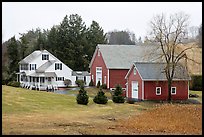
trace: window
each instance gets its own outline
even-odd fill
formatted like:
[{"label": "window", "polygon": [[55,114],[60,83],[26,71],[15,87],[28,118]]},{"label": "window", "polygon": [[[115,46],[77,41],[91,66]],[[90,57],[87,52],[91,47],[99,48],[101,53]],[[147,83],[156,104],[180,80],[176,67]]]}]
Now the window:
[{"label": "window", "polygon": [[134,75],[136,75],[136,68],[134,66]]},{"label": "window", "polygon": [[56,81],[64,81],[64,77],[56,77]]},{"label": "window", "polygon": [[30,64],[30,70],[36,70],[36,64]]},{"label": "window", "polygon": [[55,63],[55,70],[62,70],[62,63]]},{"label": "window", "polygon": [[161,95],[161,87],[156,87],[156,95]]},{"label": "window", "polygon": [[98,49],[98,56],[100,56],[100,51]]},{"label": "window", "polygon": [[45,78],[44,77],[40,77],[40,83],[44,83],[45,82]]},{"label": "window", "polygon": [[20,66],[20,70],[28,70],[28,64],[21,64]]},{"label": "window", "polygon": [[171,94],[176,94],[176,87],[171,87]]},{"label": "window", "polygon": [[42,60],[49,60],[49,55],[47,54],[42,54]]}]

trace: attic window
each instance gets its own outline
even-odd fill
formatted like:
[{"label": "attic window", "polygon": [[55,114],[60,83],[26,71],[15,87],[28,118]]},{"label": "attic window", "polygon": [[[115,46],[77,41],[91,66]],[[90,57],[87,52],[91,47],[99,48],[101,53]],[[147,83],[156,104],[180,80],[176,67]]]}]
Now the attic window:
[{"label": "attic window", "polygon": [[136,68],[134,66],[134,75],[136,75]]},{"label": "attic window", "polygon": [[49,55],[47,54],[42,54],[42,60],[49,60]]},{"label": "attic window", "polygon": [[100,51],[98,51],[98,56],[100,56]]}]

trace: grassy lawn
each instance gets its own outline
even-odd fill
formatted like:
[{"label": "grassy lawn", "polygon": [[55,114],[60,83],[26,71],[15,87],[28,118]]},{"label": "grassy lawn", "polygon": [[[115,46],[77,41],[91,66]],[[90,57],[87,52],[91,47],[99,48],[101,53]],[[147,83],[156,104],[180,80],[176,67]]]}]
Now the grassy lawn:
[{"label": "grassy lawn", "polygon": [[[159,107],[163,105],[161,103],[145,102],[139,102],[132,104],[125,103],[123,104],[116,104],[109,100],[107,105],[95,104],[93,101],[93,97],[97,94],[98,88],[86,88],[88,95],[90,96],[88,105],[78,105],[76,102],[76,97],[68,94],[58,94],[50,92],[39,91],[31,90],[20,88],[16,88],[8,86],[2,85],[2,134],[67,134],[71,135],[90,134],[94,135],[99,134],[138,134],[131,131],[129,132],[123,131],[123,129],[117,127],[121,125],[120,121],[125,121],[130,118],[140,115],[156,108],[161,108]],[[110,98],[111,96],[110,91],[105,91],[106,95]],[[78,94],[78,91],[70,91],[74,94]],[[195,105],[200,108],[201,105]]]}]

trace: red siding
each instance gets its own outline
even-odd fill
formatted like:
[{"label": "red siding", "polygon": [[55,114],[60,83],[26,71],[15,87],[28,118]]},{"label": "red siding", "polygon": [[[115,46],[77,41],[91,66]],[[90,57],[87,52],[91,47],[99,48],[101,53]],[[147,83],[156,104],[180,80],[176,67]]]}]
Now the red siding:
[{"label": "red siding", "polygon": [[[133,68],[135,67],[131,67],[131,70],[127,78],[128,86],[128,98],[132,98],[132,81],[138,81],[138,99],[142,99],[142,86],[144,86],[144,100],[167,100],[168,98],[168,85],[167,81],[144,81],[144,85],[142,85],[142,80],[138,72],[139,71],[136,71],[136,75],[133,74]],[[176,94],[174,95],[172,95],[172,99],[177,100],[184,100],[188,99],[188,81],[173,81],[172,86],[172,87],[176,87]],[[156,87],[161,87],[161,95],[156,95]]]},{"label": "red siding", "polygon": [[[153,81],[145,81],[144,84],[144,89],[145,93],[144,96],[145,98],[143,99],[152,100],[167,100],[168,96],[168,85],[167,81],[157,81],[159,82]],[[172,87],[176,87],[176,94],[174,95],[172,95],[172,99],[177,100],[183,100],[188,99],[188,81],[173,81],[172,86]],[[161,87],[161,95],[156,95],[156,87]]]},{"label": "red siding", "polygon": [[116,83],[117,84],[119,84],[123,87],[121,88],[126,88],[125,83],[126,85],[126,82],[125,77],[128,71],[128,69],[110,69],[109,72],[110,86],[110,88],[115,88]]},{"label": "red siding", "polygon": [[131,71],[130,72],[127,80],[128,84],[128,96],[126,97],[131,98],[132,98],[132,81],[137,81],[138,83],[138,99],[142,99],[142,80],[138,72],[139,71],[136,71],[136,75],[132,74],[134,73],[133,70],[134,67],[131,67]]},{"label": "red siding", "polygon": [[104,83],[104,76],[106,76],[106,85],[108,80],[107,72],[107,68],[104,61],[101,52],[99,57],[98,55],[98,50],[97,53],[96,52],[95,57],[93,61],[92,65],[90,69],[91,77],[91,79],[93,74],[94,78],[93,81],[95,86],[96,82],[95,83],[96,79],[96,67],[102,67],[102,83]]}]

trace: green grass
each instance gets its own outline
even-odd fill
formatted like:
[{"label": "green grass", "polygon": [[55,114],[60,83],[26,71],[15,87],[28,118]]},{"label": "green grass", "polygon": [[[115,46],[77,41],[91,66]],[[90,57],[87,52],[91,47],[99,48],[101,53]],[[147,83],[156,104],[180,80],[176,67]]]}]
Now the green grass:
[{"label": "green grass", "polygon": [[202,102],[202,91],[195,91],[191,90],[190,89],[189,94],[196,94],[200,97],[196,98],[189,98],[192,99],[199,101],[201,104]]},{"label": "green grass", "polygon": [[[77,104],[76,100],[76,96],[72,96],[70,94],[79,94],[77,90],[69,91],[69,94],[58,94],[51,92],[39,91],[13,87],[2,85],[2,124],[3,134],[82,134],[121,134],[121,132],[114,130],[107,129],[109,126],[114,125],[114,121],[110,121],[109,118],[121,119],[125,119],[133,115],[139,114],[149,109],[154,108],[157,103],[150,102],[146,101],[142,102],[137,102],[133,104],[125,103],[127,102],[121,104],[113,103],[111,99],[110,99],[106,105],[101,104],[97,104],[93,102],[93,97],[97,94],[98,90],[97,88],[84,88],[87,90],[87,94],[90,96],[88,105],[81,105]],[[111,98],[111,94],[108,90],[104,90],[105,94],[110,98]],[[198,92],[200,97],[198,99],[202,99],[202,92]]]}]

